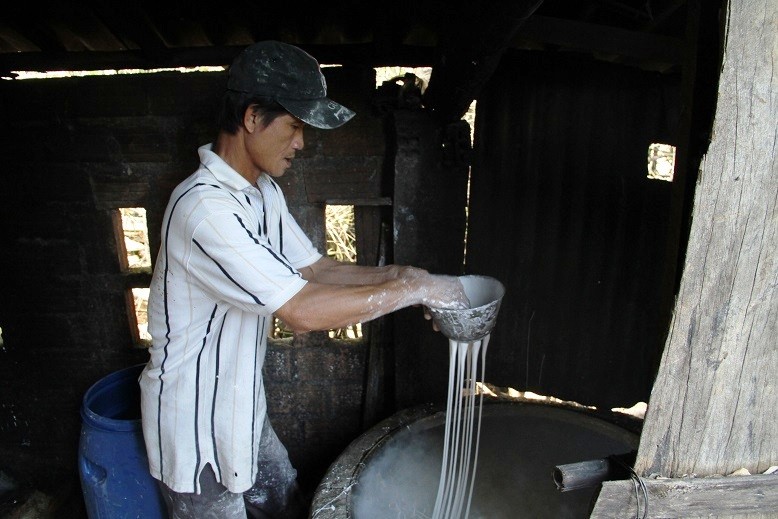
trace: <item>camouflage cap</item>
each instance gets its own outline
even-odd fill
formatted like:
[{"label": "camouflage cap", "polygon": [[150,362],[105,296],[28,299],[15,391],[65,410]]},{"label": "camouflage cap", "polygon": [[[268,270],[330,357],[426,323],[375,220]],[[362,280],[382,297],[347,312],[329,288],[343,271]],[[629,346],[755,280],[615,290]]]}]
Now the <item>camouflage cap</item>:
[{"label": "camouflage cap", "polygon": [[353,111],[327,98],[326,82],[317,60],[298,47],[273,40],[254,43],[246,48],[236,57],[229,69],[227,86],[229,90],[250,94],[267,96],[274,99],[293,115],[311,126],[323,129],[331,129],[341,126],[355,115]]}]

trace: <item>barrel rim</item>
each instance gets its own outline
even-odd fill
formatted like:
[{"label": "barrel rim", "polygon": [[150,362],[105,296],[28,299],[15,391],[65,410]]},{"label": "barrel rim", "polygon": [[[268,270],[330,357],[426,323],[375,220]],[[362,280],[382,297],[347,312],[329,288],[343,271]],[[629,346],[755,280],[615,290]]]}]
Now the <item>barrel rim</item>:
[{"label": "barrel rim", "polygon": [[112,372],[92,384],[83,396],[80,412],[84,424],[106,431],[121,432],[135,431],[141,428],[141,419],[119,419],[106,417],[97,413],[89,407],[97,396],[129,380],[135,380],[135,384],[146,363],[141,363]]}]

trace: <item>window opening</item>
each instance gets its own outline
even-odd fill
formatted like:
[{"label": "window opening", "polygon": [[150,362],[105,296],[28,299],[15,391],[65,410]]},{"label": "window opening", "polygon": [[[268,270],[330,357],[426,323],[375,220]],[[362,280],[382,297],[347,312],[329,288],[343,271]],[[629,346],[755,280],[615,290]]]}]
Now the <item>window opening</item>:
[{"label": "window opening", "polygon": [[138,207],[119,209],[120,227],[120,261],[124,271],[136,271],[151,268],[151,257],[148,238],[148,228],[145,209]]},{"label": "window opening", "polygon": [[278,339],[291,338],[294,334],[292,330],[287,327],[283,321],[276,317],[273,317],[273,325],[271,330],[269,336],[274,339]]},{"label": "window opening", "polygon": [[[128,283],[137,283],[136,278],[130,276],[137,273],[150,274],[151,270],[151,257],[149,243],[149,235],[145,208],[140,207],[118,208],[114,213],[115,231],[121,271],[128,276]],[[140,345],[148,345],[151,339],[147,329],[148,322],[147,315],[147,310],[149,290],[148,286],[134,286],[129,288],[126,293],[128,319],[134,343]]]},{"label": "window opening", "polygon": [[376,87],[378,87],[384,82],[395,78],[404,76],[407,73],[411,73],[423,80],[426,85],[429,81],[433,67],[405,67],[395,66],[393,67],[379,67],[375,68],[376,74]]},{"label": "window opening", "polygon": [[647,178],[652,179],[673,182],[676,152],[676,148],[670,144],[652,143],[648,149],[647,165],[648,171]]},{"label": "window opening", "polygon": [[[357,259],[356,244],[354,205],[326,205],[325,210],[325,217],[327,252],[328,257],[347,263],[356,263]],[[355,323],[344,328],[329,330],[328,334],[330,338],[343,339],[358,339],[362,337],[361,323]]]},{"label": "window opening", "polygon": [[327,255],[332,258],[341,261],[355,263],[357,258],[356,253],[355,220],[353,205],[327,205],[325,209],[326,240],[327,244]]},{"label": "window opening", "polygon": [[135,320],[133,329],[137,329],[138,333],[138,338],[140,343],[150,343],[151,337],[148,331],[148,315],[147,311],[149,295],[149,288],[132,288],[131,291],[133,315]]}]

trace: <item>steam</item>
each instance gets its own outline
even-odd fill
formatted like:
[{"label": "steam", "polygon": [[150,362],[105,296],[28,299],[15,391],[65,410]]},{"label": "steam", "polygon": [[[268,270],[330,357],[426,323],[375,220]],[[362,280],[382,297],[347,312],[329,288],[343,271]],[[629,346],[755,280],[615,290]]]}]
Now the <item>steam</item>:
[{"label": "steam", "polygon": [[[628,452],[637,446],[638,436],[618,426],[580,412],[544,405],[485,405],[478,469],[469,519],[535,519],[541,517],[552,517],[556,519],[573,519],[587,516],[594,489],[585,489],[564,493],[558,492],[551,473],[556,465]],[[395,434],[369,458],[352,491],[352,518],[361,519],[431,519],[440,477],[444,434],[442,418],[435,416],[436,422],[422,426],[418,422]]]},{"label": "steam", "polygon": [[[421,431],[407,430],[394,437],[381,448],[379,453],[370,458],[368,465],[359,476],[358,484],[353,488],[353,518],[358,519],[428,519],[432,518],[439,483],[443,446],[443,424]],[[509,479],[492,477],[502,475],[500,471],[490,474],[488,464],[485,475],[477,477],[474,495],[469,517],[473,519],[516,519],[515,502],[505,498],[514,488]]]},{"label": "steam", "polygon": [[439,481],[442,446],[442,437],[421,433],[411,433],[394,438],[383,447],[378,455],[371,458],[369,465],[361,474],[354,495],[354,518],[395,519],[402,517],[411,518],[431,518]]}]

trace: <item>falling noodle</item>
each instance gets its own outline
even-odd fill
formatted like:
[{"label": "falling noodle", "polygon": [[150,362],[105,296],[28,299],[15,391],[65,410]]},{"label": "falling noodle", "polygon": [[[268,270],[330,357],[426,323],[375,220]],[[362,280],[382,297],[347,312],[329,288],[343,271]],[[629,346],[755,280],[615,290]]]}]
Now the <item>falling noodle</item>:
[{"label": "falling noodle", "polygon": [[480,340],[465,342],[449,339],[450,355],[448,389],[443,454],[439,487],[433,512],[432,519],[450,519],[467,518],[469,514],[477,465],[483,398],[482,391],[478,403],[478,413],[476,419],[476,380],[479,352],[481,357],[480,381],[484,382],[485,364],[485,357],[490,335],[487,335]]}]

